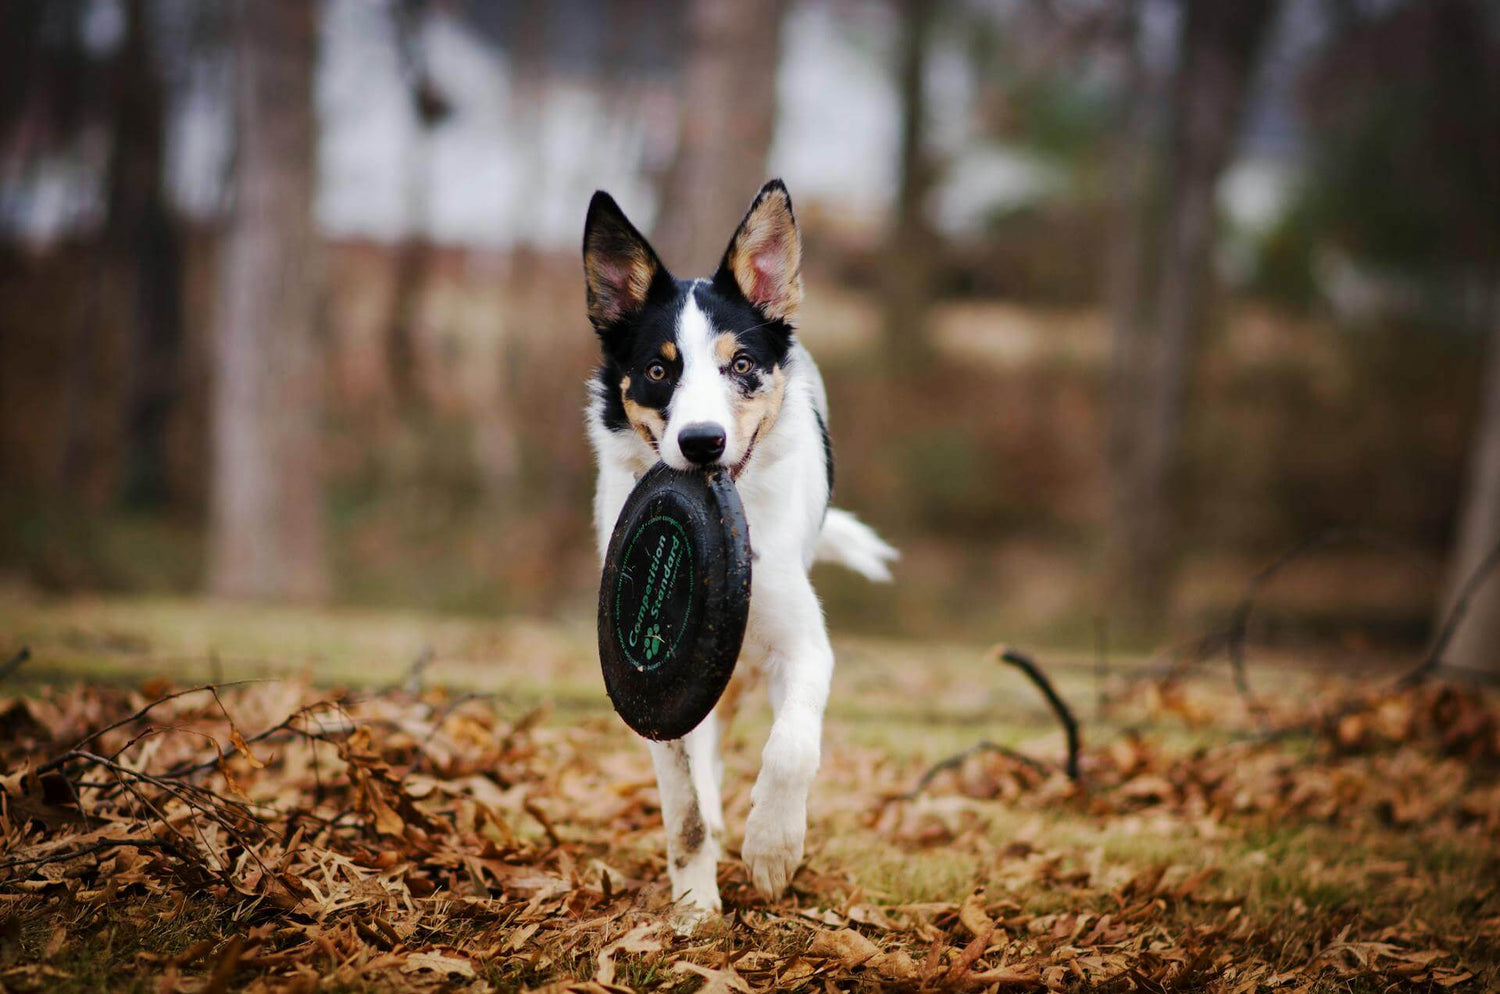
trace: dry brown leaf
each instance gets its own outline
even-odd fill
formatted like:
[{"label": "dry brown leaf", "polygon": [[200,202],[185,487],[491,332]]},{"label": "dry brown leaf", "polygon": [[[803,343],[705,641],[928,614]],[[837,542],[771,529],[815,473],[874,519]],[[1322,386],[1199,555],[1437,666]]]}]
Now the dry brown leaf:
[{"label": "dry brown leaf", "polygon": [[987,936],[994,930],[994,923],[986,912],[982,891],[977,891],[968,896],[959,908],[959,921],[972,937]]},{"label": "dry brown leaf", "polygon": [[473,966],[469,959],[463,956],[440,952],[414,952],[406,955],[400,968],[402,973],[408,974],[424,971],[430,971],[441,976],[455,976],[472,979],[476,976]]},{"label": "dry brown leaf", "polygon": [[638,925],[605,947],[598,955],[598,965],[594,979],[601,984],[609,984],[614,982],[616,967],[615,957],[620,953],[650,953],[663,951],[662,939],[655,937],[662,927],[661,920]]},{"label": "dry brown leaf", "polygon": [[231,724],[230,729],[230,739],[238,753],[255,769],[264,769],[266,765],[254,755],[237,727]]},{"label": "dry brown leaf", "polygon": [[731,967],[727,966],[722,969],[713,969],[683,960],[673,964],[673,973],[693,973],[704,978],[705,982],[694,994],[731,994],[735,992],[742,994],[750,994],[751,989],[742,977]]},{"label": "dry brown leaf", "polygon": [[846,928],[835,931],[820,931],[816,933],[806,955],[815,957],[837,959],[847,970],[860,965],[881,953],[880,948],[868,938],[853,929]]},{"label": "dry brown leaf", "polygon": [[63,949],[67,942],[68,934],[66,927],[58,924],[52,931],[44,947],[43,953],[44,957],[49,960],[57,956]]},{"label": "dry brown leaf", "polygon": [[922,974],[918,965],[910,955],[902,949],[889,952],[883,952],[871,958],[865,965],[866,969],[872,971],[889,980],[907,982],[919,980]]}]

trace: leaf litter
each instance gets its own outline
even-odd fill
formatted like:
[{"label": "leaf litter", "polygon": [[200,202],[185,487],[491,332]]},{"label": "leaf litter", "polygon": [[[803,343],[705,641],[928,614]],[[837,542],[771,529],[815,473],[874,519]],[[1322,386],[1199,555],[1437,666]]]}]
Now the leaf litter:
[{"label": "leaf litter", "polygon": [[[914,758],[831,741],[810,836],[812,855],[781,902],[758,899],[730,840],[721,874],[726,916],[685,937],[671,931],[659,805],[645,750],[632,748],[609,716],[560,721],[485,698],[406,688],[356,695],[283,680],[204,688],[66,686],[0,702],[0,985],[7,990],[89,989],[89,949],[128,925],[140,941],[105,967],[108,984],[134,974],[156,991],[464,990],[755,992],[906,989],[915,991],[1493,989],[1500,981],[1500,711],[1490,693],[1435,681],[1379,692],[1348,688],[1269,705],[1274,723],[1224,729],[1212,743],[1173,748],[1157,733],[1130,732],[1082,751],[1080,780],[1008,751],[974,751],[934,774]],[[1333,860],[1256,845],[1300,826],[1357,842],[1368,835],[1402,839],[1481,867],[1441,921],[1418,914],[1450,880],[1410,857]],[[972,868],[966,897],[905,902],[861,886],[862,861],[830,857],[819,844],[823,834],[842,836],[842,850],[940,855]],[[1203,857],[1171,864],[1118,855],[1047,828],[1071,823],[1129,836],[1188,838]],[[1173,683],[1138,692],[1159,717],[1200,729],[1226,710]],[[1297,893],[1256,893],[1257,869],[1300,858]],[[1038,819],[1039,830],[996,838],[1001,815]],[[1373,885],[1397,897],[1398,907],[1367,908],[1355,897]],[[1309,904],[1321,887],[1334,899]]]}]

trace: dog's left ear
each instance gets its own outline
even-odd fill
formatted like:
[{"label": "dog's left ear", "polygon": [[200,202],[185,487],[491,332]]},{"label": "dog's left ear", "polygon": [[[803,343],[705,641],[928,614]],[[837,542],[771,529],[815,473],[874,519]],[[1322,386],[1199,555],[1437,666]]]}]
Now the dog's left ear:
[{"label": "dog's left ear", "polygon": [[800,238],[787,188],[780,179],[772,179],[760,190],[730,242],[715,278],[715,282],[732,283],[745,298],[768,318],[792,325],[802,298]]}]

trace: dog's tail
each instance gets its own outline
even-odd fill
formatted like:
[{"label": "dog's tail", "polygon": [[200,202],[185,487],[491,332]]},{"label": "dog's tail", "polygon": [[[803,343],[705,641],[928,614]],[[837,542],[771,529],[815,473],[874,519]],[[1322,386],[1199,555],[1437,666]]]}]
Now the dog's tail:
[{"label": "dog's tail", "polygon": [[873,529],[861,522],[850,512],[831,507],[827,513],[815,552],[815,561],[836,563],[854,571],[875,582],[888,582],[892,579],[889,564],[900,558],[900,552],[880,538]]}]

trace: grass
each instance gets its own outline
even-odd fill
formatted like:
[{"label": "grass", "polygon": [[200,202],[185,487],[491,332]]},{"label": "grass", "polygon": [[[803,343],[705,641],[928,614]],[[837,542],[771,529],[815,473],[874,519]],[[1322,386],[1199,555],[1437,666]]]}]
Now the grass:
[{"label": "grass", "polygon": [[[1155,866],[1179,875],[1212,867],[1205,903],[1174,905],[1167,920],[1183,928],[1236,902],[1261,931],[1255,939],[1273,961],[1344,920],[1453,935],[1458,956],[1495,978],[1500,955],[1464,929],[1476,916],[1500,916],[1495,880],[1500,861],[1495,841],[1368,822],[1344,824],[1250,818],[1236,825],[1152,814],[1095,816],[1080,808],[949,796],[930,799],[937,818],[950,806],[961,843],[897,845],[872,819],[869,786],[856,776],[862,756],[877,754],[914,778],[926,764],[986,737],[1048,760],[1061,755],[1062,736],[1034,688],[1016,672],[991,661],[982,646],[913,644],[844,637],[836,639],[841,663],[828,716],[824,767],[811,804],[810,864],[847,878],[853,893],[886,905],[960,901],[978,887],[1031,915],[1118,910],[1110,889]],[[539,705],[551,708],[550,722],[597,722],[601,750],[635,748],[611,715],[597,675],[590,619],[483,621],[399,612],[258,607],[176,599],[43,599],[0,594],[0,656],[29,645],[34,658],[3,688],[14,694],[70,680],[136,683],[157,675],[188,683],[306,673],[323,685],[382,686],[401,681],[424,651],[433,655],[424,677],[431,683],[496,694],[517,713]],[[32,977],[54,991],[157,989],[137,967],[231,931],[218,906],[195,898],[175,917],[164,915],[171,902],[151,898],[118,905],[53,905],[22,897],[11,901],[0,919],[0,982],[26,989],[3,971],[26,965],[59,971]],[[1132,698],[1098,718],[1093,660],[1043,652],[1038,655],[1085,724],[1085,748],[1105,748],[1127,730],[1149,725],[1160,748],[1185,748],[1223,740],[1220,724],[1197,727],[1185,714]],[[728,849],[735,851],[768,718],[763,707],[747,707],[733,730],[727,756]],[[517,990],[566,977],[589,979],[595,966],[592,951],[486,976],[498,990]],[[691,991],[698,982],[656,961],[621,963],[620,982],[635,987]],[[1325,676],[1274,659],[1255,672],[1258,682],[1292,695],[1316,688]],[[1222,675],[1211,672],[1197,683],[1226,708]],[[1062,856],[1056,875],[1036,877],[1041,852]],[[1141,659],[1116,659],[1113,678],[1145,665]],[[70,940],[51,958],[47,947],[60,927]],[[1088,889],[1067,883],[1074,870],[1091,876]]]}]

